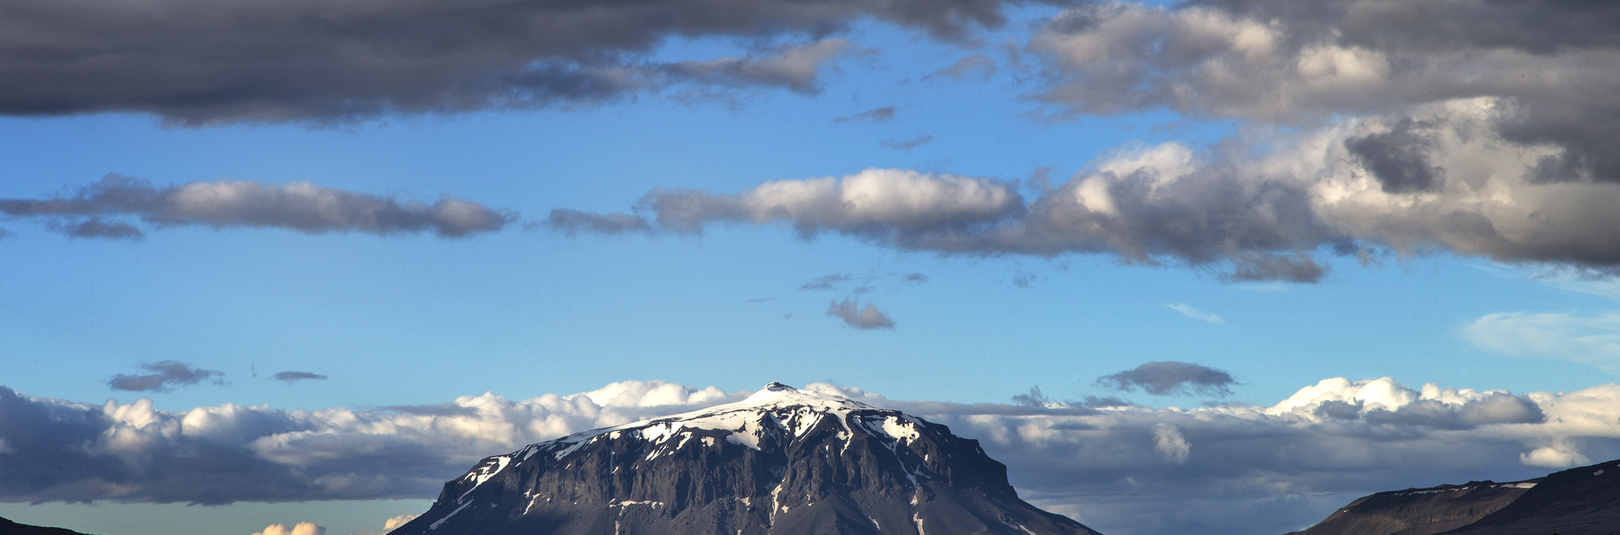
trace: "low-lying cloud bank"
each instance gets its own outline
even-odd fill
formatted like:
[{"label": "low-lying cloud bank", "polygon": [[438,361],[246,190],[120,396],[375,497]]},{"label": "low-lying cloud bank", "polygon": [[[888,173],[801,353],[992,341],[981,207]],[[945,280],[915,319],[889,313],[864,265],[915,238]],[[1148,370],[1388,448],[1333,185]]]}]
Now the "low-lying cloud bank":
[{"label": "low-lying cloud bank", "polygon": [[431,203],[393,198],[299,182],[272,184],[243,180],[196,181],[161,188],[146,180],[111,173],[98,182],[78,189],[73,195],[48,198],[0,198],[0,219],[33,219],[45,221],[45,226],[73,238],[140,239],[146,234],[140,227],[116,219],[133,217],[153,230],[184,226],[203,226],[215,228],[277,228],[312,234],[355,232],[382,235],[432,233],[444,238],[458,238],[478,233],[497,232],[517,219],[516,213],[445,195]]},{"label": "low-lying cloud bank", "polygon": [[[1025,497],[1111,533],[1251,533],[1265,528],[1278,533],[1313,522],[1354,496],[1374,491],[1489,478],[1504,480],[1536,476],[1557,468],[1620,456],[1620,385],[1606,385],[1569,393],[1513,393],[1425,386],[1412,390],[1388,378],[1356,382],[1340,378],[1323,380],[1270,407],[1233,404],[1194,409],[1064,403],[982,404],[893,400],[854,388],[815,384],[806,387],[904,411],[950,426],[958,435],[979,439],[993,457],[1009,464],[1010,477]],[[0,501],[236,502],[431,497],[480,458],[577,431],[738,400],[750,393],[629,380],[589,392],[512,401],[492,394],[464,397],[439,405],[296,411],[230,404],[175,412],[154,409],[150,400],[99,405],[33,397],[0,388]]]}]

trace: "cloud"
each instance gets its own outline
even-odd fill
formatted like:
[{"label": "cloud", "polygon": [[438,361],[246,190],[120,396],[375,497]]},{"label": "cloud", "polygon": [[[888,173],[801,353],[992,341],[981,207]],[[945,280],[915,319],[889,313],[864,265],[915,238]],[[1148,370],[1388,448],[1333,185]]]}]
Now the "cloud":
[{"label": "cloud", "polygon": [[39,199],[0,199],[0,216],[12,218],[46,218],[50,226],[72,237],[138,239],[144,232],[129,223],[102,221],[102,217],[135,217],[154,229],[182,226],[204,226],[216,228],[278,228],[313,234],[336,232],[359,232],[382,235],[431,232],[445,238],[458,238],[477,233],[498,231],[516,219],[516,214],[445,195],[430,204],[414,200],[408,201],[299,182],[277,185],[237,180],[199,181],[159,188],[147,181],[111,173],[98,182],[79,189],[74,196]]},{"label": "cloud", "polygon": [[327,529],[309,522],[300,522],[293,526],[289,526],[282,524],[273,524],[267,527],[262,531],[253,533],[253,535],[325,535]]},{"label": "cloud", "polygon": [[654,220],[659,232],[694,234],[713,223],[793,226],[802,238],[834,232],[896,249],[971,256],[1107,254],[1127,263],[1153,265],[1172,264],[1213,271],[1224,281],[1316,282],[1330,274],[1329,257],[1365,259],[1389,252],[1406,257],[1437,254],[1487,258],[1501,263],[1583,270],[1620,268],[1620,212],[1620,183],[1545,181],[1534,174],[1558,148],[1545,145],[1515,145],[1490,127],[1502,118],[1523,113],[1522,106],[1503,99],[1454,99],[1423,107],[1422,138],[1434,147],[1423,159],[1434,170],[1428,183],[1406,171],[1368,170],[1369,158],[1392,161],[1371,166],[1399,167],[1413,162],[1405,155],[1374,151],[1355,142],[1400,130],[1409,118],[1399,114],[1365,117],[1281,134],[1256,128],[1200,151],[1172,142],[1149,146],[1126,146],[1102,157],[1068,179],[1026,199],[1014,185],[991,179],[893,169],[871,169],[847,177],[772,181],[738,194],[659,189],[648,193],[636,207]]},{"label": "cloud", "polygon": [[828,231],[919,247],[952,234],[986,226],[1017,214],[1024,209],[1022,199],[1012,184],[991,179],[893,169],[868,169],[853,175],[802,180],[773,180],[737,195],[717,194],[696,190],[654,190],[643,197],[637,208],[652,214],[659,231],[681,234],[699,234],[708,225],[718,223],[790,223],[805,239]]},{"label": "cloud", "polygon": [[1174,304],[1165,304],[1164,306],[1177,312],[1189,318],[1201,321],[1218,324],[1226,324],[1225,320],[1219,316],[1211,313],[1204,312],[1184,303],[1176,303]]},{"label": "cloud", "polygon": [[92,238],[132,240],[140,240],[144,238],[144,233],[138,228],[126,223],[116,222],[108,223],[95,216],[81,221],[71,221],[51,222],[48,226],[70,238]]},{"label": "cloud", "polygon": [[316,374],[311,372],[284,371],[273,374],[272,379],[283,381],[289,384],[303,380],[327,380],[328,376]]},{"label": "cloud", "polygon": [[1070,114],[1112,114],[1151,109],[1167,109],[1191,116],[1293,124],[1386,114],[1401,116],[1387,132],[1353,140],[1351,148],[1390,191],[1420,191],[1450,177],[1433,173],[1436,150],[1424,129],[1422,107],[1457,99],[1478,98],[1515,103],[1515,112],[1495,117],[1486,126],[1487,132],[1512,146],[1546,148],[1529,174],[1539,182],[1620,182],[1620,158],[1613,149],[1617,126],[1590,119],[1620,111],[1620,70],[1620,41],[1612,21],[1613,7],[1604,4],[1550,1],[1507,3],[1472,1],[1440,5],[1394,4],[1378,0],[1334,0],[1318,10],[1296,10],[1283,0],[1219,0],[1164,7],[1108,2],[1086,4],[1052,18],[1029,42],[1030,49],[1047,59],[1047,86],[1039,96]]},{"label": "cloud", "polygon": [[420,516],[416,514],[397,515],[384,521],[384,530],[364,530],[356,532],[350,535],[384,535]]},{"label": "cloud", "polygon": [[644,233],[653,231],[652,226],[647,220],[637,215],[625,214],[598,214],[561,208],[551,210],[546,220],[539,225],[562,231],[570,236],[585,232],[600,234]]},{"label": "cloud", "polygon": [[[1049,509],[1079,515],[1086,524],[1110,534],[1195,533],[1218,535],[1283,531],[1314,523],[1353,498],[1376,491],[1486,479],[1508,481],[1540,476],[1549,469],[1620,456],[1620,384],[1570,392],[1522,394],[1424,385],[1413,390],[1389,378],[1358,381],[1332,377],[1306,387],[1274,405],[1225,404],[1191,409],[1154,408],[1124,403],[1054,403],[1033,388],[1029,395],[1039,403],[1012,404],[890,399],[852,387],[812,384],[803,387],[903,411],[950,427],[957,435],[977,440],[990,456],[1004,463],[1021,496]],[[625,381],[587,392],[514,401],[491,394],[461,397],[442,405],[466,410],[406,412],[380,409],[283,410],[230,404],[177,411],[157,410],[150,400],[99,405],[25,396],[0,387],[0,437],[10,452],[0,456],[0,502],[94,501],[212,503],[432,497],[481,458],[570,433],[739,400],[748,394],[655,381]]]},{"label": "cloud", "polygon": [[831,60],[850,51],[853,45],[844,38],[833,38],[803,45],[779,47],[765,54],[700,61],[684,61],[663,65],[662,70],[677,77],[718,86],[780,86],[802,94],[819,93],[819,75]]},{"label": "cloud", "polygon": [[861,330],[882,329],[893,329],[896,325],[887,315],[877,309],[873,304],[869,303],[864,307],[852,298],[846,298],[843,302],[835,301],[830,302],[826,315],[840,319],[847,325]]},{"label": "cloud", "polygon": [[1228,372],[1191,363],[1171,361],[1145,363],[1136,368],[1099,378],[1096,384],[1112,389],[1124,391],[1142,390],[1153,395],[1191,395],[1224,396],[1231,394],[1230,386],[1237,384]]},{"label": "cloud", "polygon": [[800,286],[798,290],[835,290],[842,283],[852,280],[852,276],[848,274],[840,274],[836,273],[821,276],[813,279]]},{"label": "cloud", "polygon": [[0,387],[0,438],[12,452],[0,456],[0,502],[93,501],[218,504],[246,501],[274,502],[343,499],[424,498],[435,496],[444,483],[487,455],[575,432],[742,399],[747,393],[727,393],[714,388],[695,389],[659,381],[629,381],[588,392],[511,401],[492,394],[461,397],[430,410],[372,409],[281,410],[268,407],[228,404],[177,411],[158,410],[149,398],[122,405],[113,400],[101,405],[31,397]]},{"label": "cloud", "polygon": [[182,0],[159,0],[112,10],[91,0],[68,0],[7,12],[8,27],[17,29],[0,48],[0,79],[28,81],[0,88],[0,115],[37,116],[111,112],[155,113],[171,124],[204,125],[236,122],[336,122],[394,114],[451,114],[483,110],[581,106],[626,99],[680,85],[775,86],[808,93],[840,37],[794,46],[762,46],[742,58],[653,60],[670,40],[715,38],[774,44],[839,33],[861,20],[877,19],[953,41],[969,38],[977,28],[996,28],[1004,24],[1003,0],[971,0],[943,6],[922,0],[833,0],[810,5],[784,0],[651,1],[607,6],[592,2],[480,5],[374,4],[361,0],[303,3],[250,0],[198,6]]},{"label": "cloud", "polygon": [[384,529],[390,531],[405,524],[414,519],[420,515],[414,514],[407,514],[403,515],[399,515],[390,518],[385,521]]},{"label": "cloud", "polygon": [[1176,426],[1165,423],[1155,424],[1153,431],[1153,438],[1154,450],[1167,462],[1175,464],[1185,464],[1190,456],[1191,448],[1189,444]]},{"label": "cloud", "polygon": [[924,274],[920,273],[908,273],[901,276],[901,282],[908,284],[920,284],[928,282],[930,278]]},{"label": "cloud", "polygon": [[988,56],[981,54],[973,54],[968,56],[961,58],[950,66],[935,71],[925,76],[925,78],[946,77],[954,79],[960,79],[975,74],[986,81],[997,71],[996,62]]},{"label": "cloud", "polygon": [[896,116],[897,107],[889,106],[868,110],[854,115],[837,117],[833,121],[838,123],[855,122],[889,122],[894,120]]},{"label": "cloud", "polygon": [[1479,318],[1464,327],[1464,335],[1475,347],[1507,355],[1556,359],[1597,365],[1611,371],[1620,370],[1620,312],[1609,312],[1593,315],[1578,315],[1574,313],[1547,313],[1508,312],[1488,314]]},{"label": "cloud", "polygon": [[1574,450],[1568,445],[1566,440],[1559,440],[1557,445],[1540,447],[1520,454],[1520,462],[1526,465],[1560,469],[1578,465],[1590,464],[1591,460],[1579,452]]},{"label": "cloud", "polygon": [[210,380],[215,384],[223,384],[224,372],[195,368],[186,363],[175,361],[163,361],[155,363],[140,365],[140,368],[156,373],[141,375],[118,374],[108,380],[108,386],[114,390],[141,392],[170,392],[176,385],[187,386]]},{"label": "cloud", "polygon": [[922,145],[929,143],[935,139],[934,135],[925,134],[920,135],[909,139],[891,138],[887,138],[879,141],[880,146],[896,150],[908,151]]}]

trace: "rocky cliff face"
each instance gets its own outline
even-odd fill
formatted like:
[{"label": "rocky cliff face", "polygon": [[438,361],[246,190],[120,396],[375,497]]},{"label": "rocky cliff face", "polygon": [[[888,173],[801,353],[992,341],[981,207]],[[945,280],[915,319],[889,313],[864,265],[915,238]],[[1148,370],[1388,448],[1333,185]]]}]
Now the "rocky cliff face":
[{"label": "rocky cliff face", "polygon": [[1356,500],[1311,528],[1291,535],[1433,535],[1468,525],[1508,505],[1535,485],[1535,481],[1504,483],[1484,481],[1458,485],[1444,485],[1437,487],[1376,493]]},{"label": "rocky cliff face", "polygon": [[1066,517],[1044,512],[1021,500],[1007,481],[1005,466],[989,458],[974,440],[956,437],[945,427],[900,413],[773,383],[745,401],[689,413],[576,434],[485,459],[465,476],[450,482],[428,512],[392,533],[397,535],[618,534],[830,535],[835,534],[949,535],[953,534],[1088,535],[1097,533]]}]

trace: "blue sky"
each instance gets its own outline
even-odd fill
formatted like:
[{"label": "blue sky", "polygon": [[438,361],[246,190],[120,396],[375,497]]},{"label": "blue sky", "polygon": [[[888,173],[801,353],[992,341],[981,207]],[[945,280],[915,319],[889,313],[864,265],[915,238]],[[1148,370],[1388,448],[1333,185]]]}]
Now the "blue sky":
[{"label": "blue sky", "polygon": [[[44,403],[132,404],[143,398],[173,414],[229,404],[285,411],[434,405],[488,392],[511,401],[592,391],[624,381],[659,381],[736,393],[771,381],[853,387],[889,400],[1008,404],[1035,385],[1055,403],[1116,396],[1152,412],[1227,402],[1268,408],[1329,377],[1526,394],[1605,388],[1620,368],[1612,275],[1620,242],[1608,202],[1620,194],[1593,126],[1560,118],[1612,109],[1601,99],[1578,100],[1546,85],[1495,80],[1496,73],[1562,76],[1575,88],[1613,89],[1601,66],[1620,55],[1606,44],[1483,44],[1460,37],[1438,51],[1411,44],[1391,14],[1381,40],[1365,37],[1379,17],[1270,18],[1241,4],[1029,6],[984,2],[1007,19],[952,25],[873,10],[854,0],[816,20],[803,13],[727,31],[647,29],[654,45],[550,45],[566,51],[503,49],[529,75],[554,62],[590,75],[644,77],[588,98],[533,93],[518,103],[451,100],[468,86],[377,76],[332,49],[265,53],[252,31],[218,44],[225,54],[266,54],[263,80],[180,53],[212,38],[182,28],[172,50],[155,27],[111,13],[102,21],[154,46],[123,70],[88,61],[12,71],[35,74],[25,88],[0,92],[0,252],[0,356],[6,363],[0,385]],[[198,533],[252,533],[271,523],[317,522],[336,535],[379,529],[383,519],[424,507],[430,495],[372,496],[357,510],[326,495],[195,508],[153,495],[41,494],[6,492],[0,516],[38,523],[140,535],[158,519],[193,518]],[[110,174],[148,181],[152,187],[310,187],[367,203],[433,203],[446,194],[497,218],[469,227],[381,227],[342,215],[312,223],[285,205],[220,205],[215,212],[54,211],[41,202],[75,198]],[[1614,437],[1588,430],[1534,439],[1432,477],[1529,477],[1558,465],[1528,452],[1599,461]],[[1097,380],[1159,360],[1228,372],[1230,395],[1109,389]],[[826,176],[851,189],[865,176],[894,195],[859,213],[789,196],[761,209],[762,184],[809,184]],[[1267,501],[1295,505],[1281,527],[1322,516],[1358,493],[1454,480],[1403,480],[1393,464],[1387,478]],[[215,374],[143,389],[117,389],[116,379],[170,361]],[[13,36],[95,40],[44,12],[28,11],[39,27]],[[273,88],[201,99],[189,75]],[[138,228],[141,238],[68,236],[87,221]],[[554,210],[600,219],[616,213],[639,227],[568,226]],[[1123,511],[1094,526],[1107,533],[1173,533],[1133,527]],[[312,79],[286,78],[273,59],[309,60]],[[888,324],[835,316],[836,304],[850,303]],[[675,192],[687,192],[685,212],[649,204]],[[1559,32],[1523,21],[1524,43]],[[371,46],[408,48],[408,32],[376,39]],[[1042,505],[1085,517],[1085,508],[1053,497]],[[335,94],[359,111],[333,113],[323,99]],[[1343,1],[1344,12],[1385,7],[1370,0]],[[59,45],[11,47],[14,59]],[[1337,39],[1311,33],[1317,24],[1338,25]],[[1504,17],[1481,2],[1453,6]],[[280,382],[281,371],[322,377]],[[423,56],[421,73],[445,65]],[[198,66],[171,72],[167,59]]]}]

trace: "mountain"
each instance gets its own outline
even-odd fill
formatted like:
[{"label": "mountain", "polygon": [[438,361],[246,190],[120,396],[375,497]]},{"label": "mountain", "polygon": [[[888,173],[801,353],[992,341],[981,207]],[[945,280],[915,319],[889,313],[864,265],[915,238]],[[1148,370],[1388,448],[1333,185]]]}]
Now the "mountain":
[{"label": "mountain", "polygon": [[1612,535],[1620,532],[1620,459],[1557,472],[1540,479],[1511,483],[1476,482],[1467,484],[1378,493],[1357,500],[1299,535]]},{"label": "mountain", "polygon": [[1472,482],[1461,485],[1445,485],[1429,488],[1381,492],[1357,499],[1309,529],[1288,535],[1433,535],[1467,525],[1510,504],[1535,485],[1537,480],[1500,483],[1488,481]]},{"label": "mountain", "polygon": [[37,526],[22,524],[4,518],[0,518],[0,535],[86,535],[81,533],[63,528],[47,527]]},{"label": "mountain", "polygon": [[693,412],[575,434],[483,460],[464,476],[449,482],[428,512],[394,531],[391,535],[604,535],[611,534],[684,535],[688,534],[761,535],[907,534],[1098,535],[1072,519],[1040,510],[1020,499],[1007,481],[1005,465],[989,458],[974,440],[957,437],[945,426],[846,399],[772,383],[743,401]]},{"label": "mountain", "polygon": [[1620,460],[1616,460],[1552,473],[1511,503],[1471,524],[1450,532],[1445,535],[1605,535],[1620,533]]}]

